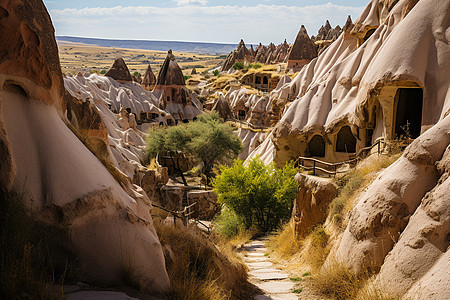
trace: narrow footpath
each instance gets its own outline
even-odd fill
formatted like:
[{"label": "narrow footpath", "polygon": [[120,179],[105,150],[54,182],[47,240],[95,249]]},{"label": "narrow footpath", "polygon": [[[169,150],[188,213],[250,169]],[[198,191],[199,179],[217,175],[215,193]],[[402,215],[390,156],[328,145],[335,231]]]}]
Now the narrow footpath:
[{"label": "narrow footpath", "polygon": [[271,262],[270,262],[267,254],[267,249],[265,245],[267,238],[261,238],[252,241],[244,245],[244,255],[243,259],[249,270],[249,281],[265,293],[254,297],[255,300],[267,300],[271,299],[276,300],[299,300],[298,296],[292,292],[294,288],[294,284],[290,279],[288,274],[279,269]]}]

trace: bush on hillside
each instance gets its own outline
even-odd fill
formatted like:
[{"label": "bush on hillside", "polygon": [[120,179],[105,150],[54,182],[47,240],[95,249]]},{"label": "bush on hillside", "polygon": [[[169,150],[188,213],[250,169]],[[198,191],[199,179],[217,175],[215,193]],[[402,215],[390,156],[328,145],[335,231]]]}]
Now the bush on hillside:
[{"label": "bush on hillside", "polygon": [[212,183],[218,196],[219,203],[224,204],[242,218],[245,228],[249,229],[253,225],[263,233],[276,229],[284,221],[288,220],[290,216],[294,200],[298,191],[298,184],[294,177],[297,172],[297,170],[292,163],[288,163],[284,168],[276,168],[274,164],[267,166],[256,156],[246,167],[243,162],[238,160],[231,167],[221,166],[220,173]]},{"label": "bush on hillside", "polygon": [[233,69],[238,70],[244,69],[244,63],[242,62],[235,62],[233,65]]},{"label": "bush on hillside", "polygon": [[262,65],[258,63],[251,63],[250,65],[249,63],[249,68],[252,68],[257,69],[262,67]]},{"label": "bush on hillside", "polygon": [[228,250],[215,245],[207,238],[194,226],[179,226],[177,227],[165,225],[161,222],[155,220],[154,225],[164,251],[167,270],[171,284],[171,291],[168,296],[169,299],[203,300],[248,299],[252,299],[253,292],[252,287],[247,280],[247,273],[245,267],[240,261],[235,254]]}]

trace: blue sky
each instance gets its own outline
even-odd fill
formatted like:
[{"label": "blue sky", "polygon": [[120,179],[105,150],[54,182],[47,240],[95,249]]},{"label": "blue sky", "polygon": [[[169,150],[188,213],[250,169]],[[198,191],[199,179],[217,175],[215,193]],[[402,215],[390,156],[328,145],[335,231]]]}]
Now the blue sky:
[{"label": "blue sky", "polygon": [[333,27],[337,25],[343,25],[349,14],[355,20],[370,0],[253,0],[247,1],[225,0],[170,0],[164,1],[124,0],[43,0],[52,18],[57,35],[119,39],[167,40],[237,43],[242,38],[248,43],[282,43],[286,38],[288,42],[293,42],[301,24],[305,25],[309,34],[316,34],[321,25],[328,19]]}]

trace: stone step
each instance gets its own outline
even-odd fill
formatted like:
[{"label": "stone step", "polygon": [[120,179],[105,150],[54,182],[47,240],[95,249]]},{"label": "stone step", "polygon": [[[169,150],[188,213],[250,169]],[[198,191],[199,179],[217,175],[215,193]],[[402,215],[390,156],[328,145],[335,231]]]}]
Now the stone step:
[{"label": "stone step", "polygon": [[273,266],[273,263],[272,263],[268,261],[261,261],[257,262],[248,262],[247,265],[248,266],[250,270],[254,270],[259,269],[271,267]]},{"label": "stone step", "polygon": [[257,286],[268,294],[287,294],[291,293],[294,287],[294,283],[289,281],[266,281],[257,285]]}]

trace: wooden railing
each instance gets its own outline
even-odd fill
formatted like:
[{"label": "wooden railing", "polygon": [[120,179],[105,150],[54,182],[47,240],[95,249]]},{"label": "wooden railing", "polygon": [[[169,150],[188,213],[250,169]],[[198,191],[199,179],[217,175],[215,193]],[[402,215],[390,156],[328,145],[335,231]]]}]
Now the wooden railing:
[{"label": "wooden railing", "polygon": [[[307,157],[299,157],[294,163],[296,167],[301,167],[306,170],[311,171],[315,176],[318,171],[322,172],[328,175],[334,175],[341,173],[345,173],[349,170],[343,171],[338,171],[338,167],[347,164],[354,167],[358,161],[362,158],[363,154],[370,151],[375,147],[377,147],[377,152],[378,154],[382,153],[381,144],[383,144],[383,149],[385,146],[385,142],[382,138],[369,147],[362,148],[355,154],[353,158],[341,162],[335,163],[331,163],[319,160],[319,159]],[[307,166],[305,163],[308,162],[312,162],[312,166]]]},{"label": "wooden railing", "polygon": [[151,205],[167,212],[173,216],[174,224],[175,228],[177,223],[177,218],[182,221],[183,225],[186,226],[189,222],[190,219],[194,219],[196,223],[201,225],[206,228],[208,235],[210,234],[210,227],[205,224],[202,222],[197,218],[191,218],[191,216],[195,213],[195,209],[194,208],[197,204],[197,202],[195,202],[185,207],[180,211],[173,211],[161,206],[154,204]]},{"label": "wooden railing", "polygon": [[229,119],[226,120],[232,122],[241,124],[246,126],[254,130],[258,130],[261,131],[266,130],[271,128],[267,126],[265,126],[255,125],[250,123],[246,121],[241,120],[233,118]]}]

